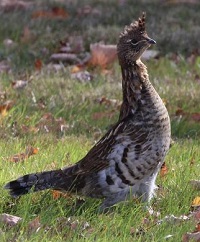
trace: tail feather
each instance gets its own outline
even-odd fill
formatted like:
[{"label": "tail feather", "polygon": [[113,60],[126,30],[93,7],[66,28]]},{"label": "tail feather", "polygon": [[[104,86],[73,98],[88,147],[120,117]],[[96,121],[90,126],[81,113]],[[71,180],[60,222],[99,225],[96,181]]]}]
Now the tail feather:
[{"label": "tail feather", "polygon": [[47,189],[59,189],[59,187],[65,180],[65,187],[69,186],[70,188],[70,184],[66,184],[69,182],[70,183],[70,178],[69,181],[68,181],[63,177],[65,176],[61,170],[54,170],[52,171],[45,171],[45,172],[29,174],[24,176],[20,177],[16,180],[11,181],[4,186],[4,188],[9,190],[11,196],[16,198],[17,197],[25,194],[30,192],[34,192]]}]

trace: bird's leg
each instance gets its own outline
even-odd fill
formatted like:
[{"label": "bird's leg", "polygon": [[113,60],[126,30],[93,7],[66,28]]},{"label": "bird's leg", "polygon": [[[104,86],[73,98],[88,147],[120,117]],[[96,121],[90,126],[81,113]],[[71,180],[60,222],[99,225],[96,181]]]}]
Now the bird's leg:
[{"label": "bird's leg", "polygon": [[130,195],[130,191],[128,190],[124,190],[122,191],[121,191],[117,193],[111,195],[105,198],[101,205],[100,204],[99,211],[100,213],[104,213],[108,211],[110,207],[119,202],[124,201],[128,199],[129,199]]}]

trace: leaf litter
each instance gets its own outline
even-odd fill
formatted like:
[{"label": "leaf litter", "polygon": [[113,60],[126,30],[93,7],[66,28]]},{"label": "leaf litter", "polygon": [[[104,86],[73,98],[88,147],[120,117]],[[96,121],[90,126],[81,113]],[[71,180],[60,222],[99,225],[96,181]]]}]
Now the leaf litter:
[{"label": "leaf litter", "polygon": [[18,223],[22,221],[22,218],[17,216],[12,215],[4,213],[0,215],[0,222],[5,225],[9,227],[13,227],[17,225]]},{"label": "leaf litter", "polygon": [[39,149],[37,148],[31,147],[33,146],[28,146],[25,151],[25,152],[18,154],[16,154],[12,156],[9,158],[7,159],[10,161],[15,163],[24,161],[29,158],[29,157],[38,153]]}]

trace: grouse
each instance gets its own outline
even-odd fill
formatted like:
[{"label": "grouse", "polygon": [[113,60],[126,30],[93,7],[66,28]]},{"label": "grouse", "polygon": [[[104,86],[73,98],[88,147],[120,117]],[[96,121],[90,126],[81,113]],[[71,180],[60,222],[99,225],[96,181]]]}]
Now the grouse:
[{"label": "grouse", "polygon": [[91,149],[82,159],[72,166],[60,169],[36,173],[28,174],[10,182],[5,185],[5,189],[9,189],[11,196],[16,197],[32,192],[48,189],[52,189],[64,191],[89,197],[103,199],[100,210],[104,210],[117,203],[126,200],[131,196],[140,197],[142,201],[148,203],[153,196],[156,187],[155,182],[159,170],[169,149],[171,133],[169,114],[161,98],[152,85],[149,79],[146,66],[141,62],[140,58],[143,52],[152,45],[156,43],[153,39],[149,38],[145,29],[145,13],[136,21],[125,27],[119,38],[117,46],[117,52],[122,74],[122,86],[123,98],[118,121],[112,127]]}]

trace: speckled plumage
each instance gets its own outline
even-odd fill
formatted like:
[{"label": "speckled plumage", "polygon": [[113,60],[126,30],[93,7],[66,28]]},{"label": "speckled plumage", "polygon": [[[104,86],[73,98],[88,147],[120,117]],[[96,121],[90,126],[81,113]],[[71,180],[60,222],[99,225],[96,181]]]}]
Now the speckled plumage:
[{"label": "speckled plumage", "polygon": [[101,208],[103,210],[118,202],[125,200],[132,195],[137,197],[141,197],[144,202],[148,202],[152,197],[154,192],[156,176],[163,162],[170,145],[170,122],[167,110],[161,99],[150,82],[146,67],[140,60],[140,56],[150,45],[156,42],[149,38],[145,30],[145,15],[140,19],[124,29],[120,36],[117,48],[119,61],[122,71],[122,80],[123,100],[118,121],[87,154],[86,156],[73,166],[64,168],[59,170],[47,171],[39,173],[28,174],[6,184],[5,188],[10,190],[10,194],[15,197],[28,193],[30,191],[37,191],[47,189],[57,189],[91,197],[104,199]]}]

